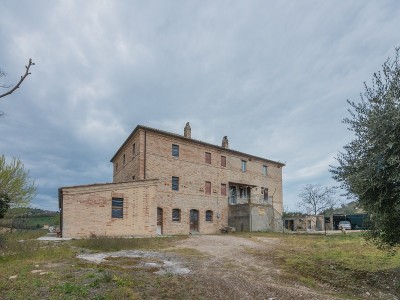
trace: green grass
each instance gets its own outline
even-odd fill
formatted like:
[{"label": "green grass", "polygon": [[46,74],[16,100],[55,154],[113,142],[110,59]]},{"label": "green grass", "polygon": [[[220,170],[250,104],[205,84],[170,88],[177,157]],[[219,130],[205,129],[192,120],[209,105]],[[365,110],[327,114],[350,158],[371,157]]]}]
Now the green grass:
[{"label": "green grass", "polygon": [[[354,233],[345,235],[302,235],[288,234],[284,235],[270,234],[252,234],[242,235],[249,238],[266,237],[280,237],[280,243],[276,246],[273,254],[275,262],[285,271],[283,277],[289,280],[301,282],[308,287],[315,288],[327,285],[331,286],[348,296],[363,293],[363,290],[384,290],[385,286],[390,288],[394,294],[400,295],[400,285],[395,283],[400,281],[400,253],[393,254],[378,249],[373,245],[368,244],[361,234]],[[266,254],[259,252],[255,254],[261,257]]]}]

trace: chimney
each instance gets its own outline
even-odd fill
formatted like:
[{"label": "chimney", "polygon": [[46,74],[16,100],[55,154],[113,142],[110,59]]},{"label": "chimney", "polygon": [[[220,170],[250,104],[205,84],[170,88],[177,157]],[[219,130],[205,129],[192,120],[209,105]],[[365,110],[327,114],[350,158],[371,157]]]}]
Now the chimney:
[{"label": "chimney", "polygon": [[222,146],[223,148],[227,148],[227,149],[229,148],[229,144],[227,136],[224,136],[222,142]]},{"label": "chimney", "polygon": [[191,138],[191,128],[189,122],[187,122],[185,127],[184,130],[184,137],[189,138]]}]

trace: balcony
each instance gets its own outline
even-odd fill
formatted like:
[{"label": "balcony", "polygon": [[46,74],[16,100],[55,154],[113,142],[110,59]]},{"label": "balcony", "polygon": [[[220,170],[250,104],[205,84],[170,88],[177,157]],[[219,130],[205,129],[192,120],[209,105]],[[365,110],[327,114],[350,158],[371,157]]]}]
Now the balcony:
[{"label": "balcony", "polygon": [[251,197],[247,197],[231,196],[228,197],[228,204],[231,205],[250,204],[268,205],[272,205],[273,199],[271,196],[266,199],[265,200],[263,195],[259,196],[254,196],[252,195]]}]

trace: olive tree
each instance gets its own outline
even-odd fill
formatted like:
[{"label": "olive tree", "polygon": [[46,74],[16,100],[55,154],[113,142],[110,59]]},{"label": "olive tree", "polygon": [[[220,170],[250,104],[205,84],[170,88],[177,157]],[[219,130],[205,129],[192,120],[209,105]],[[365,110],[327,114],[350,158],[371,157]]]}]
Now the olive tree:
[{"label": "olive tree", "polygon": [[370,215],[371,221],[368,237],[380,247],[389,248],[400,245],[400,76],[399,53],[400,48],[396,48],[394,61],[389,58],[383,65],[381,71],[374,73],[371,86],[364,83],[364,91],[359,102],[347,101],[350,106],[349,112],[350,116],[342,121],[348,125],[348,129],[354,133],[354,139],[348,143],[336,157],[338,166],[331,166],[332,177],[339,182],[342,188],[346,190],[348,196],[357,200],[359,205]]},{"label": "olive tree", "polygon": [[10,206],[27,206],[36,193],[36,187],[33,180],[29,177],[29,171],[26,171],[22,162],[16,158],[12,158],[11,162],[8,165],[4,155],[0,155],[0,217],[3,217],[5,213]]}]

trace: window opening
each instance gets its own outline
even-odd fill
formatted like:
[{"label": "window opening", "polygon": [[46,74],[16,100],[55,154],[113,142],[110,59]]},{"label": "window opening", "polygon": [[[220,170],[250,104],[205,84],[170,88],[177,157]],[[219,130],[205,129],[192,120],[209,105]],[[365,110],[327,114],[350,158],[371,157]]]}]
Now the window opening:
[{"label": "window opening", "polygon": [[227,195],[226,184],[221,183],[221,196],[226,196]]},{"label": "window opening", "polygon": [[209,210],[207,210],[206,213],[206,222],[212,222],[213,220],[213,211]]},{"label": "window opening", "polygon": [[123,198],[112,198],[112,218],[123,218]]},{"label": "window opening", "polygon": [[210,195],[211,193],[211,182],[205,182],[205,193],[206,195]]},{"label": "window opening", "polygon": [[221,156],[221,165],[222,167],[226,167],[226,157],[225,156]]},{"label": "window opening", "polygon": [[246,170],[246,166],[247,168],[246,163],[248,163],[244,160],[242,160],[242,172],[245,172]]},{"label": "window opening", "polygon": [[179,145],[172,144],[172,156],[177,157],[179,157]]},{"label": "window opening", "polygon": [[173,175],[172,180],[172,190],[178,191],[179,189],[179,177],[174,177]]},{"label": "window opening", "polygon": [[181,210],[179,209],[172,209],[172,221],[176,222],[180,222],[181,220]]},{"label": "window opening", "polygon": [[205,163],[211,164],[211,153],[207,152],[205,152]]}]

